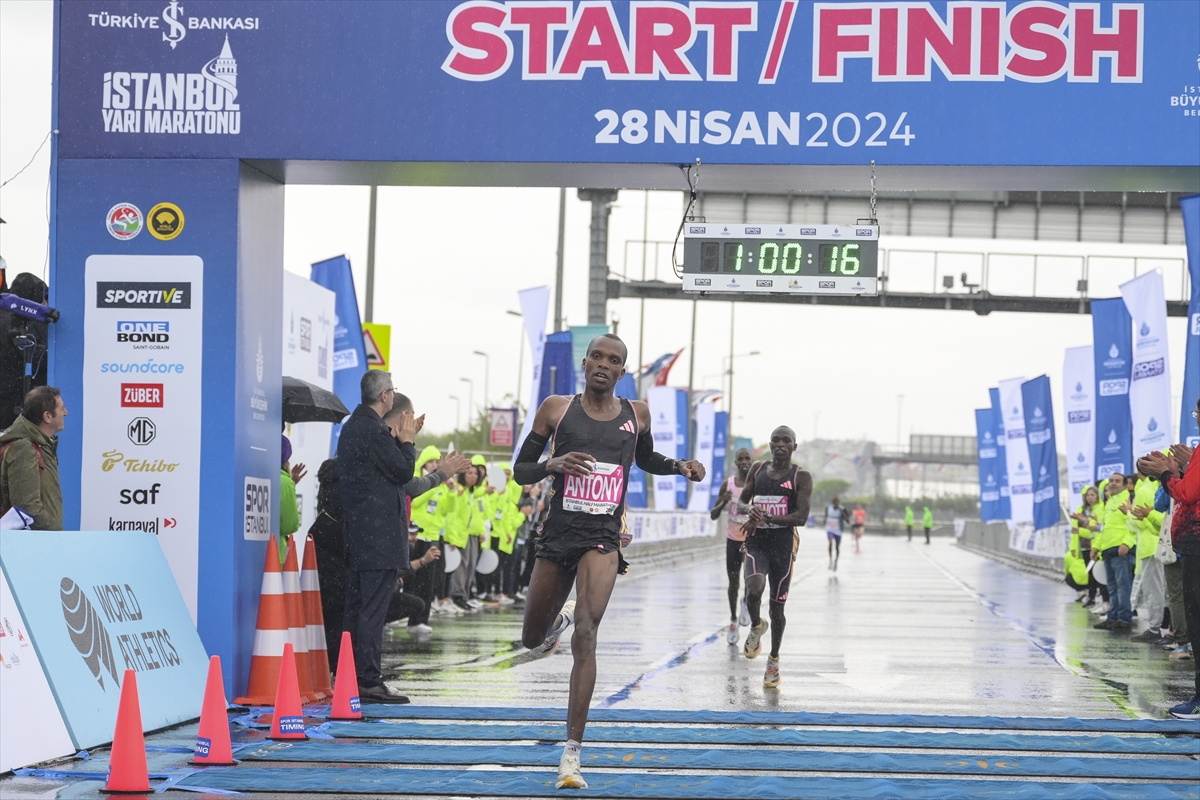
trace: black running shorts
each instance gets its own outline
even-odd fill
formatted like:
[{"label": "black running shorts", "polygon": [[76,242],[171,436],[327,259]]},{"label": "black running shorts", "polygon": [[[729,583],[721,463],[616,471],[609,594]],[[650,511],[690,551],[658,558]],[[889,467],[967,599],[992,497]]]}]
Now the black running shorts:
[{"label": "black running shorts", "polygon": [[584,553],[593,550],[606,554],[614,552],[618,553],[619,561],[618,574],[626,574],[628,565],[620,551],[620,537],[619,533],[602,530],[585,531],[575,530],[560,532],[543,531],[537,538],[536,557],[554,562],[571,572],[575,572]]},{"label": "black running shorts", "polygon": [[736,575],[742,568],[744,557],[743,548],[744,542],[726,538],[726,570],[728,575],[735,576],[733,580],[736,582]]},{"label": "black running shorts", "polygon": [[747,580],[753,575],[763,575],[767,577],[770,590],[769,599],[773,602],[782,603],[787,600],[792,576],[796,545],[796,536],[791,528],[759,530],[745,540],[743,551],[745,556],[745,576]]}]

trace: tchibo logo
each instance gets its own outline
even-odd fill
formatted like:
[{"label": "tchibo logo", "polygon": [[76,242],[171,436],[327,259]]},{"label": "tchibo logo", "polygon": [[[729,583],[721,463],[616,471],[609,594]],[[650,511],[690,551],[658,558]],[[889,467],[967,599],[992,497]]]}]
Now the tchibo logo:
[{"label": "tchibo logo", "polygon": [[110,71],[103,74],[102,97],[102,120],[105,133],[205,134],[238,135],[241,129],[240,105],[237,101],[237,65],[227,37],[218,56],[209,60],[197,73],[169,73],[134,71]]},{"label": "tchibo logo", "polygon": [[191,286],[190,282],[170,283],[125,281],[127,282],[97,282],[97,308],[140,308],[163,309],[190,309]]},{"label": "tchibo logo", "polygon": [[168,321],[118,321],[116,326],[117,330],[117,343],[165,343],[170,341]]},{"label": "tchibo logo", "polygon": [[121,407],[128,408],[162,408],[164,400],[163,384],[122,383],[121,388]]}]

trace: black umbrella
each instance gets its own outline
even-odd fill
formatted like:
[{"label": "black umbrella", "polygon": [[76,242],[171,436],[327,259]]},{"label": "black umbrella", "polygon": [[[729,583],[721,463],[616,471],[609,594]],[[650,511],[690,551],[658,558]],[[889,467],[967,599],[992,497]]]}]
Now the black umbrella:
[{"label": "black umbrella", "polygon": [[350,412],[334,393],[296,378],[284,376],[282,383],[282,411],[283,421],[287,423],[310,422],[341,422]]}]

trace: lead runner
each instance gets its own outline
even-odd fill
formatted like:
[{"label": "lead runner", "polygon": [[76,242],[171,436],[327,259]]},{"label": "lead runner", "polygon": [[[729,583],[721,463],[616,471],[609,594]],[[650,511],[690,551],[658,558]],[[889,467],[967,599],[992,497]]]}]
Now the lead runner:
[{"label": "lead runner", "polygon": [[[628,348],[615,334],[602,334],[591,341],[582,364],[586,390],[575,397],[550,396],[541,404],[514,466],[514,479],[525,486],[554,475],[550,503],[537,546],[536,560],[526,599],[522,643],[541,657],[553,651],[565,630],[574,622],[568,709],[568,739],[561,758],[556,788],[588,788],[580,769],[580,749],[596,678],[595,650],[597,630],[607,606],[618,572],[623,574],[627,567],[619,551],[629,540],[624,518],[627,483],[632,462],[651,475],[678,474],[698,483],[706,473],[700,462],[671,460],[653,451],[648,404],[614,397],[615,385],[624,374]],[[549,460],[539,461],[548,441],[551,445]],[[566,602],[574,584],[577,600]]]}]

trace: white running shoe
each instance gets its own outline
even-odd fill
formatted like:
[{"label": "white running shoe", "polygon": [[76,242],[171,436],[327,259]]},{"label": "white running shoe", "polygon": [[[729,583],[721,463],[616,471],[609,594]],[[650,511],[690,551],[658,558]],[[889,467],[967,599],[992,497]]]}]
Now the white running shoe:
[{"label": "white running shoe", "polygon": [[1101,617],[1105,617],[1109,612],[1111,603],[1103,602],[1091,609],[1091,614]]},{"label": "white running shoe", "polygon": [[515,604],[516,601],[512,598],[506,595],[499,595],[498,601],[501,606],[509,606]]},{"label": "white running shoe", "polygon": [[[573,622],[574,611],[576,602],[570,599],[564,605],[560,613],[558,624],[550,632],[542,644],[530,651],[534,656],[539,658],[548,656],[555,650],[561,636]],[[578,769],[578,761],[576,757],[576,772]],[[587,788],[583,786],[574,788]]]},{"label": "white running shoe", "polygon": [[751,619],[745,599],[743,598],[740,605],[740,611],[738,623],[741,627],[749,627],[751,624]]},{"label": "white running shoe", "polygon": [[757,657],[761,650],[761,639],[768,629],[769,625],[767,619],[760,619],[759,625],[751,627],[751,628],[744,645],[743,651],[745,656],[749,659],[753,659]]},{"label": "white running shoe", "polygon": [[427,624],[417,624],[415,625],[409,625],[407,629],[410,635],[413,634],[429,634],[433,631],[432,627]]},{"label": "white running shoe", "polygon": [[764,675],[763,683],[765,688],[777,688],[780,684],[780,678],[779,663],[778,659],[768,656],[766,671]]},{"label": "white running shoe", "polygon": [[564,750],[560,763],[556,789],[587,789],[588,785],[581,774],[579,753],[570,753]]},{"label": "white running shoe", "polygon": [[471,598],[466,601],[468,606],[469,606],[473,609],[477,609],[482,608],[483,604],[481,601],[475,598]]},{"label": "white running shoe", "polygon": [[729,624],[727,634],[727,642],[732,645],[736,645],[739,638],[738,621],[731,621]]}]

